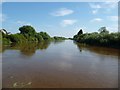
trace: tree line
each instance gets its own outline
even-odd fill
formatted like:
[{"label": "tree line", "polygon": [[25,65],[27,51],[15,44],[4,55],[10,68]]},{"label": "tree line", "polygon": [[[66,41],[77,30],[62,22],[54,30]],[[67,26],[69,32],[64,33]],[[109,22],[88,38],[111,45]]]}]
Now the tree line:
[{"label": "tree line", "polygon": [[75,36],[74,34],[73,40],[77,42],[89,45],[101,46],[108,47],[116,48],[120,48],[120,32],[113,33],[109,33],[109,31],[105,28],[107,27],[101,27],[98,31],[100,32],[87,33],[83,33],[83,31],[81,28],[80,30]]},{"label": "tree line", "polygon": [[38,42],[49,41],[53,40],[51,41],[56,40],[64,40],[67,38],[61,37],[56,37],[58,36],[53,37],[49,37],[51,36],[47,33],[45,32],[36,32],[34,28],[31,26],[25,25],[27,26],[23,26],[19,28],[20,33],[12,34],[6,32],[8,31],[4,29],[0,30],[0,33],[2,37],[1,36],[2,40],[3,45],[4,44],[17,43],[32,42]]},{"label": "tree line", "polygon": [[[23,26],[19,28],[20,33],[12,34],[9,33],[11,32],[6,32],[8,31],[4,29],[0,30],[0,34],[1,36],[0,38],[3,44],[18,43],[33,42],[37,42],[39,43],[45,41],[59,41],[68,39],[64,37],[59,37],[57,36],[51,37],[48,33],[44,32],[36,32],[34,28],[31,26],[25,25],[27,26]],[[68,38],[71,39],[79,43],[87,44],[88,45],[103,46],[107,47],[120,48],[120,32],[113,33],[109,33],[109,31],[105,28],[107,27],[102,27],[97,31],[99,32],[87,33],[83,33],[83,31],[81,28],[80,31],[72,38]]]}]

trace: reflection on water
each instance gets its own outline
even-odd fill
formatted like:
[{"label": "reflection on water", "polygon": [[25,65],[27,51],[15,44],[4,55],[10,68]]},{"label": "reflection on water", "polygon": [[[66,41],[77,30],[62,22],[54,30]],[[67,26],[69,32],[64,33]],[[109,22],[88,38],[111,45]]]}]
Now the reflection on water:
[{"label": "reflection on water", "polygon": [[65,40],[67,41],[57,42],[42,42],[38,44],[39,43],[14,44],[10,46],[6,47],[2,53],[3,57],[3,87],[6,88],[55,88],[66,88],[64,87],[71,88],[117,88],[118,86],[118,59],[119,53],[118,55],[119,50],[115,49],[96,47],[92,47],[74,43],[70,40]]},{"label": "reflection on water", "polygon": [[3,52],[7,49],[20,50],[21,53],[28,56],[31,56],[36,53],[34,52],[38,49],[42,50],[47,49],[50,44],[50,41],[42,41],[44,42],[36,43],[19,43],[21,44],[14,43],[8,46],[3,46]]},{"label": "reflection on water", "polygon": [[85,50],[99,54],[108,55],[112,55],[119,56],[119,50],[111,48],[100,47],[94,46],[89,46],[87,45],[74,42],[77,46],[81,53],[83,49],[84,50]]},{"label": "reflection on water", "polygon": [[64,42],[66,40],[56,40],[52,43],[57,44]]}]

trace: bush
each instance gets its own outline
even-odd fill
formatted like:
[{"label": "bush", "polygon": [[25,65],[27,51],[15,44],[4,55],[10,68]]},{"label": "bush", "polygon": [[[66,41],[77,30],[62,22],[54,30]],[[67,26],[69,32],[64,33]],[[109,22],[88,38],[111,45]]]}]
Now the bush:
[{"label": "bush", "polygon": [[11,41],[10,40],[6,38],[2,38],[2,44],[3,44],[7,45],[11,43]]},{"label": "bush", "polygon": [[47,40],[51,40],[51,37],[45,32],[39,32],[38,34],[32,26],[30,26],[26,25],[28,26],[23,26],[19,28],[20,33],[8,35],[3,34],[3,37],[1,38],[7,38],[2,40],[6,40],[5,41],[7,40],[5,39],[9,39],[11,42],[16,43],[31,42],[41,42],[45,40],[46,41]]},{"label": "bush", "polygon": [[119,46],[120,44],[120,33],[111,33],[109,34],[107,30],[103,28],[99,30],[101,30],[101,33],[95,33],[97,32],[91,33],[87,33],[79,35],[75,35],[73,38],[74,40],[78,42],[87,44],[92,45],[103,46],[116,48],[120,48]]},{"label": "bush", "polygon": [[55,36],[54,37],[53,36],[54,40],[58,40],[58,41],[67,39],[63,37],[59,37]]},{"label": "bush", "polygon": [[26,25],[28,26],[23,26],[19,28],[20,33],[24,35],[27,34],[29,36],[35,36],[36,32],[34,28],[31,26],[30,26]]},{"label": "bush", "polygon": [[7,38],[10,39],[11,42],[20,43],[27,41],[26,40],[26,39],[23,35],[19,34],[10,34],[12,35],[8,35]]},{"label": "bush", "polygon": [[50,40],[50,36],[45,32],[40,32],[39,35],[41,35],[44,41],[45,40]]}]

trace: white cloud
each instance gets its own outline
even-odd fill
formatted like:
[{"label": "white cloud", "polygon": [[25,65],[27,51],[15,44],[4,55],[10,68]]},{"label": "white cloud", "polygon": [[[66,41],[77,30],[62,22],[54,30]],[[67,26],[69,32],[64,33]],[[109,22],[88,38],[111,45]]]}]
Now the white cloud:
[{"label": "white cloud", "polygon": [[91,22],[100,22],[104,20],[100,18],[99,18],[95,18],[90,21]]},{"label": "white cloud", "polygon": [[[92,9],[92,14],[97,14],[99,10],[100,11],[101,10],[102,12],[107,13],[113,10],[113,9],[117,8],[118,5],[117,5],[118,3],[117,2],[108,2],[108,1],[102,3],[89,3],[89,5],[91,8]],[[102,10],[101,10],[102,9]]]},{"label": "white cloud", "polygon": [[108,16],[107,18],[112,21],[118,21],[118,16]]},{"label": "white cloud", "polygon": [[68,19],[70,20],[64,20],[60,23],[61,25],[61,26],[65,27],[71,25],[72,25],[78,21],[76,20],[72,20]]},{"label": "white cloud", "polygon": [[15,23],[22,25],[30,25],[32,24],[24,21],[18,21]]},{"label": "white cloud", "polygon": [[102,7],[98,4],[93,3],[89,3],[90,7],[94,9],[98,9]]},{"label": "white cloud", "polygon": [[89,6],[94,9],[98,9],[107,8],[113,9],[111,8],[116,8],[118,3],[116,2],[109,2],[107,1],[105,2],[97,4],[99,3],[89,3]]},{"label": "white cloud", "polygon": [[107,1],[103,3],[102,7],[107,8],[116,8],[118,3],[119,2],[109,2]]},{"label": "white cloud", "polygon": [[90,3],[89,4],[89,5],[92,9],[92,14],[97,14],[100,8],[101,9],[102,8],[100,4]]},{"label": "white cloud", "polygon": [[107,29],[111,32],[118,32],[118,27],[120,27],[116,24],[117,25],[108,26]]},{"label": "white cloud", "polygon": [[92,11],[93,14],[97,14],[98,13],[98,9]]},{"label": "white cloud", "polygon": [[52,13],[51,14],[51,15],[56,16],[63,16],[68,15],[73,13],[75,11],[65,8],[61,8],[56,11]]},{"label": "white cloud", "polygon": [[104,2],[102,5],[102,6],[105,10],[104,9],[104,13],[111,13],[115,8],[117,11],[118,7],[118,2]]}]

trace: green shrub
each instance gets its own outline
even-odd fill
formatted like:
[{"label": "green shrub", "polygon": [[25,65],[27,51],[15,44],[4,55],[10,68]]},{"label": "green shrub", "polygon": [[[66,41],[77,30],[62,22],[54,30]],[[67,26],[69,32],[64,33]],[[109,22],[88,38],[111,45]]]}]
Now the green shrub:
[{"label": "green shrub", "polygon": [[79,35],[78,34],[73,37],[74,40],[78,42],[87,44],[91,45],[104,46],[109,47],[120,48],[120,33],[110,33],[109,35],[109,30],[108,32],[104,26],[102,29],[101,27],[100,31],[99,29],[100,33],[95,33],[97,32],[91,33],[87,33]]}]

